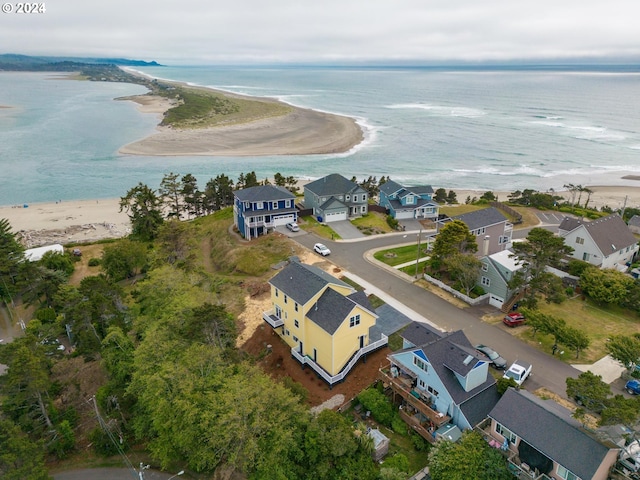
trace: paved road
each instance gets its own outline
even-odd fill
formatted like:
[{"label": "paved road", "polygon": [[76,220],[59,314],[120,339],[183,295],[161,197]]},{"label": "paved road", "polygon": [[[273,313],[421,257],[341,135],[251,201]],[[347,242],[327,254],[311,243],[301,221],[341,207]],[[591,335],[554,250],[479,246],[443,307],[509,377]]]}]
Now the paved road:
[{"label": "paved road", "polygon": [[[326,258],[336,265],[361,277],[445,330],[463,330],[473,344],[483,343],[491,346],[497,350],[510,362],[519,359],[530,362],[533,366],[533,375],[525,384],[526,389],[534,390],[542,386],[566,398],[566,377],[578,377],[580,371],[556,359],[550,355],[526,344],[510,334],[507,327],[490,325],[482,321],[480,317],[487,312],[498,313],[497,309],[487,306],[460,309],[443,299],[401,278],[394,272],[378,267],[364,258],[366,252],[372,249],[403,243],[414,243],[417,238],[416,232],[403,234],[390,234],[379,236],[356,242],[344,242],[322,241],[331,249],[332,255]],[[297,236],[294,240],[310,249],[319,238],[312,234]]]},{"label": "paved road", "polygon": [[[139,473],[130,469],[120,468],[96,468],[94,469],[84,469],[57,473],[53,475],[54,480],[140,480]],[[185,478],[184,476],[176,476],[176,474],[165,473],[152,470],[143,470],[144,480],[167,480],[175,476],[176,479]]]}]

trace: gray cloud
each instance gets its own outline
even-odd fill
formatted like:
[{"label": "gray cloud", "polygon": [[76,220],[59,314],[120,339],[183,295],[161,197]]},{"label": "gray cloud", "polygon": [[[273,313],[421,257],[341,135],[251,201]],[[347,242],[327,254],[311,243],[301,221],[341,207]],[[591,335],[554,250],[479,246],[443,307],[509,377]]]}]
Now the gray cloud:
[{"label": "gray cloud", "polygon": [[511,0],[324,0],[320,2],[305,0],[244,0],[228,1],[184,0],[177,2],[138,0],[112,0],[101,2],[73,0],[53,0],[46,3],[46,14],[0,14],[0,45],[4,52],[41,55],[116,56],[153,60],[173,64],[223,63],[400,61],[409,62],[470,61],[494,61],[607,57],[640,58],[640,30],[637,26],[635,2],[627,0],[596,1],[592,0],[523,0],[518,2]]}]

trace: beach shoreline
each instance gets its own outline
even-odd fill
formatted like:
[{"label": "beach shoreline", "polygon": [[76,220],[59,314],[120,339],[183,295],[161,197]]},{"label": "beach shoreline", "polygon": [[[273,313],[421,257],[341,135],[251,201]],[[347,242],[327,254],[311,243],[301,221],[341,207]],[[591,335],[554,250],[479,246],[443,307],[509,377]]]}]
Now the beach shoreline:
[{"label": "beach shoreline", "polygon": [[[8,220],[14,233],[18,233],[25,247],[29,248],[56,243],[66,244],[75,243],[89,243],[105,239],[120,238],[129,234],[131,230],[129,218],[125,211],[120,212],[120,198],[113,199],[60,201],[29,204],[25,209],[25,205],[0,206],[0,219],[4,218]],[[615,210],[623,208],[640,208],[640,187],[610,186],[589,186],[594,193],[590,197],[589,206],[599,208],[606,206]],[[488,190],[472,190],[441,187],[456,192],[458,202],[463,205],[467,197],[479,197]],[[501,200],[505,200],[511,192],[503,191],[492,191]],[[568,190],[554,193],[570,200],[571,194]],[[306,181],[300,180],[299,185],[301,189]],[[583,196],[581,202],[583,205],[587,197]]]},{"label": "beach shoreline", "polygon": [[[237,123],[201,128],[176,128],[158,125],[155,133],[121,147],[117,153],[124,155],[159,156],[226,156],[231,157],[254,156],[332,154],[348,152],[365,140],[364,131],[354,118],[295,106],[267,97],[253,97],[202,86],[195,86],[180,82],[162,80],[163,83],[197,91],[212,92],[226,97],[286,105],[288,113],[256,119],[252,118]],[[142,113],[150,113],[158,115],[160,119],[167,110],[176,106],[176,102],[160,96],[146,94],[118,98],[135,102]],[[126,68],[127,73],[148,78],[154,78]]]}]

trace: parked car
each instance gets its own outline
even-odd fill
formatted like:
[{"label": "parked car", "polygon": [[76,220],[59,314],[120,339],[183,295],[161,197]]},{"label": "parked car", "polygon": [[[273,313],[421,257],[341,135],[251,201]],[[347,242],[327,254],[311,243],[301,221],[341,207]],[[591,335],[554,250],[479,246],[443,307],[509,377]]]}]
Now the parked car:
[{"label": "parked car", "polygon": [[502,370],[506,368],[508,362],[502,357],[493,349],[485,345],[480,344],[475,346],[475,349],[481,353],[485,356],[489,358],[491,364],[494,368]]},{"label": "parked car", "polygon": [[329,255],[331,253],[330,249],[323,244],[317,242],[314,246],[314,251],[315,251],[320,254],[320,255],[325,256]]},{"label": "parked car", "polygon": [[513,312],[506,315],[503,319],[504,324],[510,327],[515,327],[524,324],[526,320],[525,316],[518,312]]},{"label": "parked car", "polygon": [[293,232],[297,232],[300,230],[298,224],[295,222],[290,222],[286,224],[286,228]]},{"label": "parked car", "polygon": [[640,395],[640,381],[636,379],[630,379],[625,385],[625,389],[629,394],[636,395]]},{"label": "parked car", "polygon": [[521,386],[531,373],[532,369],[532,365],[524,361],[516,360],[508,369],[503,376],[503,378],[512,378],[516,382],[518,386]]}]

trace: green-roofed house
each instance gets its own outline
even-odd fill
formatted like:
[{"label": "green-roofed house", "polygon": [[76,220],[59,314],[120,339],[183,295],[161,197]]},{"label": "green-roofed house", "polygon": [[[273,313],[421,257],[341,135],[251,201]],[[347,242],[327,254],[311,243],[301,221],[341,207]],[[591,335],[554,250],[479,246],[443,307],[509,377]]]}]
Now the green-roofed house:
[{"label": "green-roofed house", "polygon": [[271,290],[272,310],[263,313],[263,318],[291,348],[291,353],[303,366],[308,365],[322,377],[329,385],[342,381],[359,360],[366,354],[387,344],[387,336],[375,329],[377,316],[366,295],[317,267],[300,263],[294,256],[288,265],[270,280]]}]

